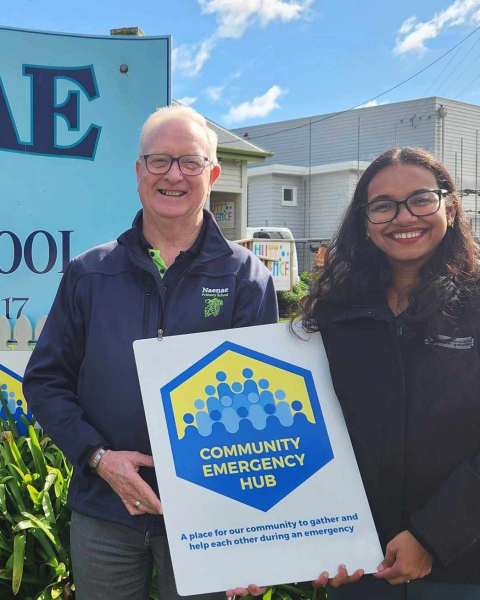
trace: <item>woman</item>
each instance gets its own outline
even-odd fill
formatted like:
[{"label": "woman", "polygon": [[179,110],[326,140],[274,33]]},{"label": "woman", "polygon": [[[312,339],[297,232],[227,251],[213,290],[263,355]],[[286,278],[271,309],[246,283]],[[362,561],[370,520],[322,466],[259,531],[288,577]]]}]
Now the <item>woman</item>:
[{"label": "woman", "polygon": [[[479,251],[464,217],[449,173],[432,155],[418,148],[390,149],[375,160],[362,175],[349,208],[327,254],[324,269],[303,305],[302,316],[305,330],[322,332],[334,386],[343,410],[379,536],[386,555],[376,574],[364,576],[361,570],[350,576],[342,565],[333,580],[324,571],[313,585],[329,585],[328,600],[460,600],[480,599],[480,496],[480,268]],[[254,596],[262,591],[252,585]]]}]

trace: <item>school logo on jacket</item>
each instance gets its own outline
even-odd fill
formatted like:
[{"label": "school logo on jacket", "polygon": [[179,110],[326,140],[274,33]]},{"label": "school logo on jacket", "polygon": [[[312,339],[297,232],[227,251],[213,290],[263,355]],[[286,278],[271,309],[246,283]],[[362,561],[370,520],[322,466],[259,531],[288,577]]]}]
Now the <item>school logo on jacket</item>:
[{"label": "school logo on jacket", "polygon": [[19,375],[0,363],[0,395],[1,399],[0,408],[0,417],[7,421],[11,418],[13,418],[21,436],[26,434],[26,427],[21,419],[22,414],[30,420],[32,415],[28,408],[26,401],[23,395],[22,386],[23,378]]},{"label": "school logo on jacket", "polygon": [[160,389],[165,411],[167,424],[177,476],[228,497],[266,512],[333,459],[333,453],[314,383],[310,371],[236,344],[225,342]]},{"label": "school logo on jacket", "polygon": [[212,316],[215,317],[220,314],[220,310],[223,305],[223,300],[216,298],[206,299],[205,304],[204,316],[207,318]]},{"label": "school logo on jacket", "polygon": [[229,288],[218,288],[202,287],[202,295],[205,299],[204,316],[206,318],[219,316],[222,307],[224,303],[223,298],[227,298],[229,294]]}]

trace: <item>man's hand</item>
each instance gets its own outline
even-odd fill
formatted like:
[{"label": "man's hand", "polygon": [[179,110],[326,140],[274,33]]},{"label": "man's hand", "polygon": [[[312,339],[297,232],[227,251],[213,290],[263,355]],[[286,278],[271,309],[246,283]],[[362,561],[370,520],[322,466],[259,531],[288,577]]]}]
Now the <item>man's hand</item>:
[{"label": "man's hand", "polygon": [[353,574],[349,576],[346,567],[343,563],[339,568],[337,575],[333,578],[329,578],[329,573],[325,571],[314,581],[312,583],[312,587],[325,587],[327,584],[335,588],[345,584],[357,582],[364,574],[364,571],[361,569],[356,570]]},{"label": "man's hand", "polygon": [[249,584],[248,588],[237,588],[229,590],[226,593],[227,598],[232,598],[230,597],[237,596],[244,597],[249,595],[249,594],[255,597],[263,595],[266,591],[266,587],[259,587],[253,584]]},{"label": "man's hand", "polygon": [[373,575],[377,578],[384,579],[393,585],[398,584],[425,577],[431,572],[432,566],[433,558],[409,531],[404,531],[399,534],[387,545],[385,558],[378,568],[378,572]]},{"label": "man's hand", "polygon": [[[96,473],[106,481],[121,499],[130,514],[134,516],[146,513],[155,514],[162,514],[163,510],[160,501],[150,486],[137,474],[140,467],[154,467],[153,457],[136,452],[107,450],[96,467]],[[136,507],[135,502],[141,502]]]}]

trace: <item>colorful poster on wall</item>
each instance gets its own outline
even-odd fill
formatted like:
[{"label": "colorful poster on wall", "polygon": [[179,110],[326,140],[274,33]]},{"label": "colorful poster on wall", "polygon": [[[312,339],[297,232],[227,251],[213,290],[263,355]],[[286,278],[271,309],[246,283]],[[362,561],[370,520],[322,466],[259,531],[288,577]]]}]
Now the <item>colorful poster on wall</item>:
[{"label": "colorful poster on wall", "polygon": [[0,274],[2,281],[0,312],[13,325],[20,315],[26,315],[34,325],[40,316],[48,313],[61,277],[70,259],[91,247],[115,239],[130,226],[140,204],[136,190],[134,164],[137,157],[140,129],[145,120],[156,108],[170,103],[170,37],[88,36],[29,31],[0,27],[0,171],[3,177],[0,192]]},{"label": "colorful poster on wall", "polygon": [[280,324],[138,341],[133,343],[178,590],[181,596],[220,591],[253,583],[264,585],[313,580],[324,570],[335,573],[341,563],[345,563],[350,573],[359,568],[372,573],[382,559],[382,553],[341,410],[332,387],[327,360],[320,335],[314,335],[306,342],[292,335],[287,324]]},{"label": "colorful poster on wall", "polygon": [[287,241],[282,242],[278,240],[274,241],[258,240],[253,242],[253,253],[258,256],[265,256],[276,259],[272,266],[272,274],[276,291],[283,291],[291,289],[291,270],[292,266],[291,261],[291,244]]},{"label": "colorful poster on wall", "polygon": [[221,229],[235,229],[235,204],[232,200],[232,202],[216,202],[211,205],[211,209],[220,228]]}]

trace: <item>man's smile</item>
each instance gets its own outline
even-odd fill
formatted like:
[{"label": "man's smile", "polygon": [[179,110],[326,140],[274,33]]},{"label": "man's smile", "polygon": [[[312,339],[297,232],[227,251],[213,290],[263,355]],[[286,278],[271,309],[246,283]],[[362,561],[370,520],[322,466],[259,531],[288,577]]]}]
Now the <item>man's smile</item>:
[{"label": "man's smile", "polygon": [[184,191],[169,190],[161,189],[156,190],[161,194],[165,196],[169,196],[178,197],[185,195],[187,193]]}]

